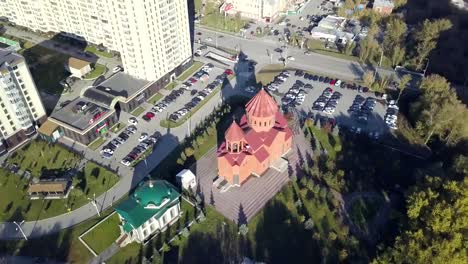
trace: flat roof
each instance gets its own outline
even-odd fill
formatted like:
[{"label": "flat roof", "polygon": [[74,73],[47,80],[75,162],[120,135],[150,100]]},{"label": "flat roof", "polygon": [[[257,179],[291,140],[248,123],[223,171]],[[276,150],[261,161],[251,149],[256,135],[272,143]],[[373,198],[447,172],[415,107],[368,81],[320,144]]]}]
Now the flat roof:
[{"label": "flat roof", "polygon": [[42,134],[47,136],[51,136],[55,130],[59,127],[58,124],[55,123],[50,121],[47,118],[46,122],[45,122],[39,127],[38,132]]},{"label": "flat roof", "polygon": [[56,181],[41,181],[37,183],[31,183],[27,191],[28,193],[43,192],[65,192],[66,189],[68,184],[68,181],[63,180],[60,180]]},{"label": "flat roof", "polygon": [[393,9],[394,5],[394,4],[392,0],[374,0],[373,7],[392,7]]},{"label": "flat roof", "polygon": [[107,79],[95,87],[90,89],[95,89],[108,94],[115,97],[117,96],[121,96],[125,98],[129,98],[133,96],[140,91],[143,87],[147,86],[150,82],[142,79],[138,79],[131,76],[123,72],[117,72]]},{"label": "flat roof", "polygon": [[79,69],[81,69],[85,67],[90,64],[90,62],[73,57],[70,57],[68,61],[68,64],[70,68]]},{"label": "flat roof", "polygon": [[343,22],[345,22],[347,18],[328,15],[328,16],[324,18],[319,22],[317,27],[332,29],[337,29],[342,26]]},{"label": "flat roof", "polygon": [[17,53],[7,49],[0,48],[0,70],[7,70],[6,68],[7,64],[12,65],[18,64],[16,63],[25,59],[20,55]]},{"label": "flat roof", "polygon": [[81,97],[77,97],[70,103],[64,107],[57,111],[52,114],[51,118],[56,120],[63,124],[76,129],[82,131],[94,126],[101,120],[108,116],[104,114],[114,111],[114,109],[110,109],[102,105],[96,103],[86,98]]}]

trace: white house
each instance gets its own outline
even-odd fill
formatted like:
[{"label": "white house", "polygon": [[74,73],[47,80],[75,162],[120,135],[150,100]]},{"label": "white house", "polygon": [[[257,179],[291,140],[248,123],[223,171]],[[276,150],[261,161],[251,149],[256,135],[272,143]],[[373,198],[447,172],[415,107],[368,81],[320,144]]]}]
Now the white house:
[{"label": "white house", "polygon": [[91,67],[90,62],[71,57],[66,65],[66,69],[71,73],[71,75],[81,79],[84,76],[92,70]]},{"label": "white house", "polygon": [[189,170],[187,169],[183,169],[185,170],[180,171],[176,176],[177,181],[183,189],[190,190],[195,190],[195,188],[197,184],[196,180],[196,176]]},{"label": "white house", "polygon": [[134,241],[139,243],[143,243],[159,230],[163,231],[170,225],[176,222],[181,215],[180,200],[180,195],[174,186],[168,182],[163,180],[156,180],[154,181],[142,182],[128,199],[118,205],[115,209],[118,214],[121,221],[120,227],[121,231],[121,235],[118,240],[122,241],[119,246],[123,246]]}]

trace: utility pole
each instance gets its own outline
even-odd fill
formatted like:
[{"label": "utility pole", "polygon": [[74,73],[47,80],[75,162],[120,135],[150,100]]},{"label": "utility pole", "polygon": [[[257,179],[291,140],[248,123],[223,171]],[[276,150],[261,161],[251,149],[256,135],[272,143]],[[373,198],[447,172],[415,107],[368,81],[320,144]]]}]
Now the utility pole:
[{"label": "utility pole", "polygon": [[91,201],[92,204],[95,208],[97,212],[98,216],[100,216],[100,214],[99,210],[97,206],[95,195],[95,193],[93,193],[93,199],[91,199],[88,197],[87,199]]},{"label": "utility pole", "polygon": [[23,236],[25,240],[28,240],[27,237],[23,231],[21,227],[21,225],[25,222],[24,220],[19,223],[19,224],[15,221],[12,222],[17,226],[16,231],[18,231],[19,230]]},{"label": "utility pole", "polygon": [[382,62],[383,58],[383,49],[381,49],[381,54],[379,63],[379,67],[381,67]]}]

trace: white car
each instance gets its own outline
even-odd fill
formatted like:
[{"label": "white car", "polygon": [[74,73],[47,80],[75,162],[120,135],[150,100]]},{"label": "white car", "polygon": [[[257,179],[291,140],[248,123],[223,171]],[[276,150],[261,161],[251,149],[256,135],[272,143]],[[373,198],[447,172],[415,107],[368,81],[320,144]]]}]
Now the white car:
[{"label": "white car", "polygon": [[116,73],[124,70],[123,69],[121,66],[117,66],[115,67],[114,67],[112,71],[114,72],[112,73]]},{"label": "white car", "polygon": [[341,80],[337,80],[335,83],[335,86],[340,86],[342,82]]},{"label": "white car", "polygon": [[141,142],[142,141],[143,141],[148,138],[148,134],[146,133],[142,133],[138,140]]},{"label": "white car", "polygon": [[211,39],[213,38],[209,37],[205,39],[206,41],[211,42],[213,40]]},{"label": "white car", "polygon": [[390,129],[397,130],[397,128],[396,124],[392,123],[390,124],[388,124],[388,126]]},{"label": "white car", "polygon": [[131,117],[128,119],[128,123],[133,125],[137,125],[138,123],[138,122],[137,118],[133,117]]},{"label": "white car", "polygon": [[296,59],[292,56],[288,56],[287,59],[288,60],[294,61]]},{"label": "white car", "polygon": [[126,159],[122,159],[124,160],[121,160],[121,164],[126,165],[124,166],[128,166],[132,163],[128,160]]},{"label": "white car", "polygon": [[389,107],[387,108],[392,108],[397,110],[400,108],[395,104],[391,104],[387,106]]}]

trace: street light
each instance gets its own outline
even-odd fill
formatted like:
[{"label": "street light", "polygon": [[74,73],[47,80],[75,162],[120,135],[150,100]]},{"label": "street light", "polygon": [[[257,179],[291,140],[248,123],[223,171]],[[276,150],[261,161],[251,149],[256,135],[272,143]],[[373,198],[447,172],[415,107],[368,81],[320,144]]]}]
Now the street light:
[{"label": "street light", "polygon": [[92,204],[95,208],[97,212],[98,216],[100,216],[100,214],[99,210],[97,206],[95,195],[95,192],[93,195],[93,199],[90,199],[88,196],[87,199],[91,201]]},{"label": "street light", "polygon": [[18,231],[19,230],[23,236],[25,240],[28,240],[27,237],[23,231],[21,227],[21,225],[25,222],[24,220],[19,223],[19,224],[15,221],[12,222],[17,226],[16,231]]}]

